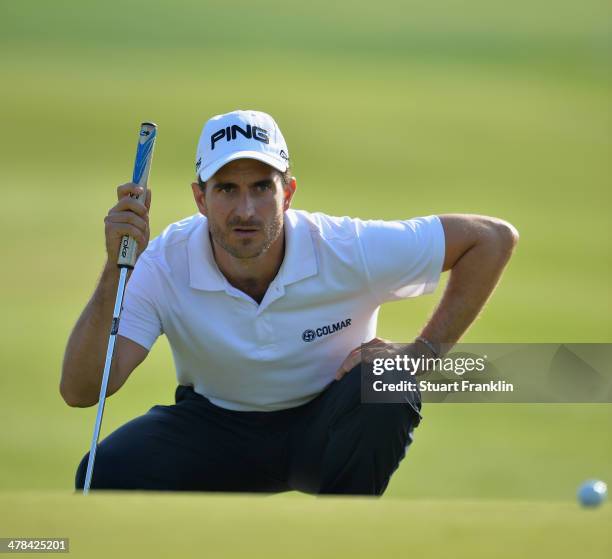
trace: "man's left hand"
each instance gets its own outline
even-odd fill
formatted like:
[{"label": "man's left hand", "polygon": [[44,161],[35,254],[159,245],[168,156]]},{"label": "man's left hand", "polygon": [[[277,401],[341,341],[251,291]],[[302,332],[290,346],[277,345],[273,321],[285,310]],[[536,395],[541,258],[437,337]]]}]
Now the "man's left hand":
[{"label": "man's left hand", "polygon": [[363,344],[352,350],[337,371],[335,376],[335,380],[339,380],[347,373],[355,367],[360,364],[362,360],[362,356],[361,352],[362,348],[370,348],[373,350],[376,357],[391,357],[397,354],[397,345],[393,345],[392,341],[376,337],[368,342]]}]

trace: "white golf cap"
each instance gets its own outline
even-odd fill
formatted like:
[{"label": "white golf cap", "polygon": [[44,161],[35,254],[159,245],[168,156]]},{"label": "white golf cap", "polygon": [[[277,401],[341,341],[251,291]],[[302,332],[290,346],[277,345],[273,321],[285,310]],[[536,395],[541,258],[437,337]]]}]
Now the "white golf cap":
[{"label": "white golf cap", "polygon": [[224,165],[237,159],[247,158],[261,161],[282,172],[286,171],[288,167],[289,157],[288,149],[284,138],[277,124],[271,116],[263,112],[251,110],[237,110],[227,113],[214,116],[206,122],[199,140],[196,156],[196,172],[202,181],[206,181],[218,171]]}]

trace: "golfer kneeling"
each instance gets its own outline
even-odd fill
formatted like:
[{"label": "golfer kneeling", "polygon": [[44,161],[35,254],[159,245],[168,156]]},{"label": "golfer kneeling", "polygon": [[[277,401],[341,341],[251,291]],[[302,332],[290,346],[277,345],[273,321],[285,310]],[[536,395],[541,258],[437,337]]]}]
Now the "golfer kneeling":
[{"label": "golfer kneeling", "polygon": [[[518,239],[516,229],[503,220],[483,216],[450,214],[395,221],[369,221],[290,209],[297,182],[290,172],[288,147],[275,121],[265,113],[248,110],[215,116],[205,124],[198,146],[193,194],[199,213],[172,224],[149,243],[150,190],[144,207],[130,197],[139,187],[131,183],[118,187],[118,202],[106,216],[107,261],[95,292],[72,331],[65,353],[60,391],[69,406],[86,407],[97,404],[119,273],[116,265],[120,238],[127,233],[137,240],[140,254],[128,281],[107,394],[117,393],[163,332],[172,348],[178,383],[174,405],[155,405],[99,442],[91,489],[275,492],[295,490],[316,494],[351,494],[382,495],[405,453],[420,420],[421,402],[417,392],[406,398],[406,403],[378,404],[361,403],[360,349],[362,344],[385,346],[375,333],[381,303],[433,293],[442,272],[451,270],[447,286],[433,315],[418,334],[413,346],[426,355],[438,355],[441,343],[453,344],[463,335],[492,293]],[[76,488],[83,488],[88,455],[84,457],[76,472]],[[379,187],[373,184],[371,196],[379,194]]]}]

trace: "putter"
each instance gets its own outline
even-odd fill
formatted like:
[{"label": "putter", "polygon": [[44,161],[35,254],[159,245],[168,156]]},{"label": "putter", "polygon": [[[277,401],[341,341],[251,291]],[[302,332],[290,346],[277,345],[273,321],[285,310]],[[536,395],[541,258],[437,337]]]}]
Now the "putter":
[{"label": "putter", "polygon": [[[89,456],[83,491],[84,495],[88,495],[91,484],[96,453],[104,408],[116,337],[118,330],[123,298],[127,279],[128,270],[133,269],[136,262],[137,243],[132,237],[125,235],[121,241],[117,266],[121,269],[117,291],[110,334],[102,377],[97,413]],[[143,188],[143,192],[135,198],[144,204],[146,197],[147,182],[150,169],[154,145],[157,134],[157,128],[156,124],[145,122],[141,124],[132,181]]]}]

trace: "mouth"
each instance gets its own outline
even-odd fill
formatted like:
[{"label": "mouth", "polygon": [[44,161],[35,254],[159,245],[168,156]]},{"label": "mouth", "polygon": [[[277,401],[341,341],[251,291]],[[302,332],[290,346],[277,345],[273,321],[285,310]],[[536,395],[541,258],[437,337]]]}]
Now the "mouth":
[{"label": "mouth", "polygon": [[259,228],[243,227],[237,227],[232,229],[235,234],[240,237],[250,237],[255,235],[259,232]]}]

